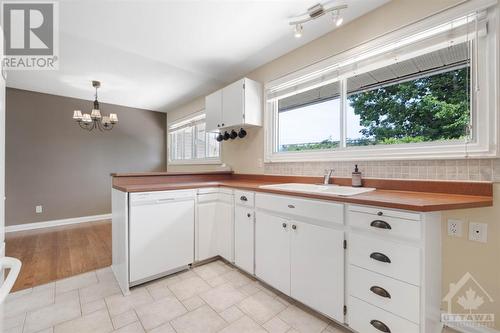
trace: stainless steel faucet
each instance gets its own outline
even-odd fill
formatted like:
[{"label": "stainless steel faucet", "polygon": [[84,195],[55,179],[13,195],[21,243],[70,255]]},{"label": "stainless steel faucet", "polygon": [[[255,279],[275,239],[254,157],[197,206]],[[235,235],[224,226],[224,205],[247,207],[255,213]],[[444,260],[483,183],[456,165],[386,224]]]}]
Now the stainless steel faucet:
[{"label": "stainless steel faucet", "polygon": [[330,183],[330,179],[332,175],[335,170],[333,169],[325,169],[324,180],[324,184],[326,185]]}]

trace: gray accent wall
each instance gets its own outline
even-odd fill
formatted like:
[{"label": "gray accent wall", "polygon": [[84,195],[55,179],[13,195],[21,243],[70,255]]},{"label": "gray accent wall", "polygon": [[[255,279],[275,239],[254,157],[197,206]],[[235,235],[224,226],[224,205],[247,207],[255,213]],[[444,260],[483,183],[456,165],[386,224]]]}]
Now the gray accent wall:
[{"label": "gray accent wall", "polygon": [[[120,123],[110,132],[89,131],[82,130],[72,119],[73,110],[78,109],[88,113],[93,105],[91,101],[8,88],[6,94],[6,226],[111,213],[111,172],[164,171],[166,167],[166,114],[157,112],[101,103],[102,114],[117,113]],[[39,214],[35,213],[35,205],[43,205],[43,212]]]}]

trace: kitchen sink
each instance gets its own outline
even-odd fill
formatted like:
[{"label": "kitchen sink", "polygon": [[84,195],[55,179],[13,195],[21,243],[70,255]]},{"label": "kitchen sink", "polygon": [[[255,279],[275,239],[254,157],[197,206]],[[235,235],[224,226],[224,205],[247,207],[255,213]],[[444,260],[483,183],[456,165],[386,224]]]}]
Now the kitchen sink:
[{"label": "kitchen sink", "polygon": [[291,183],[290,183],[281,184],[263,185],[258,187],[265,189],[281,190],[285,191],[326,195],[351,196],[372,191],[376,190],[373,188],[359,187],[342,186],[331,184],[326,185],[318,184]]}]

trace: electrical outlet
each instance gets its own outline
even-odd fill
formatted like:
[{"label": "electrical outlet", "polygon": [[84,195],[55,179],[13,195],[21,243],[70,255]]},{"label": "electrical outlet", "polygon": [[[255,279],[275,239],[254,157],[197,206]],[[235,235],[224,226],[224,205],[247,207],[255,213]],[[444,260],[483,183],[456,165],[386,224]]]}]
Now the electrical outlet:
[{"label": "electrical outlet", "polygon": [[43,206],[41,205],[37,205],[35,208],[35,212],[38,213],[42,213],[43,211]]},{"label": "electrical outlet", "polygon": [[462,229],[463,221],[454,219],[448,219],[447,223],[448,231],[448,235],[454,237],[462,237]]},{"label": "electrical outlet", "polygon": [[483,223],[470,222],[469,225],[469,240],[474,241],[476,241],[486,243],[487,241],[487,224]]}]

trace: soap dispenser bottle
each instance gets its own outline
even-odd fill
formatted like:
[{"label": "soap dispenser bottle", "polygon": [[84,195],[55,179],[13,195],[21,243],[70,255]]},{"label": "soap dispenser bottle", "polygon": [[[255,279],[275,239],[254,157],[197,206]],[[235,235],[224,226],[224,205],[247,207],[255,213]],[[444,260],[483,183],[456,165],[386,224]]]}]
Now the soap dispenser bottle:
[{"label": "soap dispenser bottle", "polygon": [[359,171],[358,166],[356,163],[354,171],[352,174],[352,186],[355,187],[362,187],[362,173]]}]

